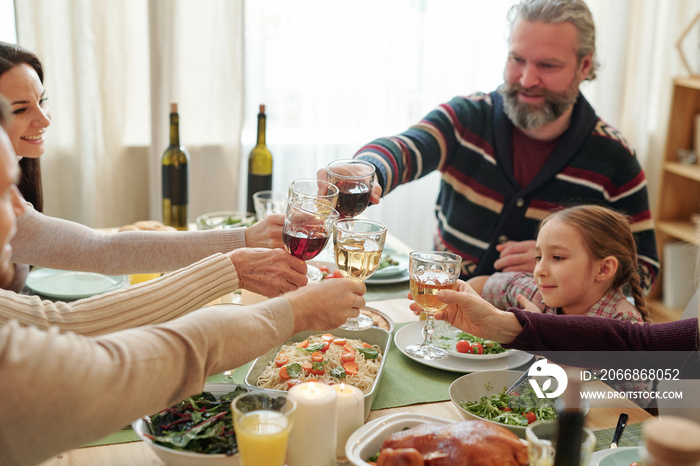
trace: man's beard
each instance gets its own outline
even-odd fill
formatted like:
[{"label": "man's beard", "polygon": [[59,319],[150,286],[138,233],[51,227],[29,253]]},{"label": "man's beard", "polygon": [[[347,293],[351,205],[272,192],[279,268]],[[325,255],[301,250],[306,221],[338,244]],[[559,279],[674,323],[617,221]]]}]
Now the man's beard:
[{"label": "man's beard", "polygon": [[524,129],[535,129],[546,125],[554,121],[565,113],[576,101],[579,93],[578,82],[575,78],[567,90],[560,92],[554,92],[544,88],[537,90],[545,99],[543,105],[535,105],[519,101],[518,94],[527,90],[517,83],[510,84],[504,83],[496,90],[504,97],[504,111],[515,126]]}]

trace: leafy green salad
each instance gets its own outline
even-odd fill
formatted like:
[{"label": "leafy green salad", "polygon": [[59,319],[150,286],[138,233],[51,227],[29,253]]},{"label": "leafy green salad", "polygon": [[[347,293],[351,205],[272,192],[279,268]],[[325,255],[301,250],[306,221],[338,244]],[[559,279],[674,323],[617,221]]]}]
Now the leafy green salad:
[{"label": "leafy green salad", "polygon": [[151,416],[151,422],[152,434],[145,433],[154,443],[176,450],[207,454],[223,454],[231,456],[237,453],[238,449],[232,419],[231,402],[236,396],[249,392],[246,388],[238,386],[235,390],[223,395],[218,399],[211,392],[205,392],[188,398],[171,407]]},{"label": "leafy green salad", "polygon": [[462,353],[481,354],[498,354],[507,351],[499,343],[481,338],[454,328],[447,323],[437,324],[434,336],[434,344],[449,351],[454,351]]},{"label": "leafy green salad", "polygon": [[[510,395],[505,395],[506,387],[500,392],[489,396],[483,396],[477,401],[460,401],[460,406],[467,411],[487,420],[515,426],[525,426],[537,420],[553,420],[557,418],[553,400],[549,398],[539,399],[531,386],[521,385],[520,391]],[[493,387],[490,381],[485,386],[490,391]]]}]

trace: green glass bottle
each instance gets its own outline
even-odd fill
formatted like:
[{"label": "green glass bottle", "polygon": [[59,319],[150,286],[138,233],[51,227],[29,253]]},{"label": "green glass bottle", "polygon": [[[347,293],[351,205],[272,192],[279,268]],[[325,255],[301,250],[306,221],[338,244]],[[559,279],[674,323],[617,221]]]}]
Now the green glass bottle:
[{"label": "green glass bottle", "polygon": [[162,187],[163,209],[163,223],[179,230],[188,230],[188,173],[189,155],[185,148],[179,145],[179,119],[177,103],[171,103],[170,120],[170,143],[162,157]]},{"label": "green glass bottle", "polygon": [[259,191],[268,190],[272,190],[272,171],[273,161],[271,152],[267,149],[265,136],[266,128],[266,122],[265,105],[260,105],[258,114],[257,141],[256,145],[252,150],[249,156],[248,163],[247,205],[247,212],[255,213],[253,198],[253,194]]}]

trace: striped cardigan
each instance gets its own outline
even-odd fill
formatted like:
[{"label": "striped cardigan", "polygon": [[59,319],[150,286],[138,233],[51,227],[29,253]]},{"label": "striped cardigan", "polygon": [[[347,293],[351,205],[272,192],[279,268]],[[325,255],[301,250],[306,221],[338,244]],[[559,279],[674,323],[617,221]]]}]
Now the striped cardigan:
[{"label": "striped cardigan", "polygon": [[436,249],[455,252],[463,257],[462,278],[495,273],[493,263],[500,256],[495,245],[509,241],[535,240],[538,223],[552,211],[576,204],[589,203],[606,205],[630,217],[637,244],[642,286],[646,293],[653,287],[659,268],[654,229],[649,204],[646,179],[633,150],[619,133],[599,118],[585,98],[580,94],[573,110],[572,120],[546,164],[528,186],[521,188],[514,178],[511,146],[513,125],[504,112],[501,96],[495,91],[488,94],[477,93],[467,97],[457,97],[433,110],[420,122],[397,136],[377,139],[360,149],[354,156],[374,163],[384,194],[388,194],[399,185],[419,178],[434,170],[441,171],[441,187],[435,211],[439,226],[434,239]]}]

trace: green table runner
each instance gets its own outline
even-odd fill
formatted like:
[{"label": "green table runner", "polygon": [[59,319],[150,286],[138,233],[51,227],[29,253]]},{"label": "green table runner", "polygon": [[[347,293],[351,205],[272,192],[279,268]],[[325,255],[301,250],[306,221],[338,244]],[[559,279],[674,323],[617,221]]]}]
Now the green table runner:
[{"label": "green table runner", "polygon": [[[618,444],[619,447],[638,447],[642,440],[643,427],[643,423],[637,423],[626,426],[624,431]],[[596,447],[596,451],[609,449],[612,441],[612,436],[614,435],[615,427],[611,428],[594,431],[597,440]]]}]

